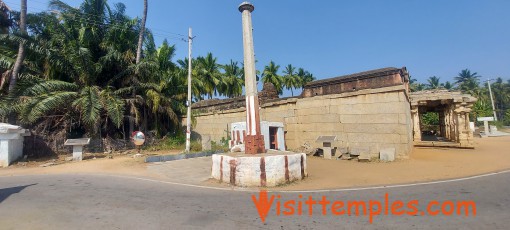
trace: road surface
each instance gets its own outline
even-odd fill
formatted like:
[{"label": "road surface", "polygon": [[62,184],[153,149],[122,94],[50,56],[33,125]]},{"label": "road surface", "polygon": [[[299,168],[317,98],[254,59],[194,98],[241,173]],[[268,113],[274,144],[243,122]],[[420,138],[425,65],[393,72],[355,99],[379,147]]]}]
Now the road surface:
[{"label": "road surface", "polygon": [[[259,197],[257,192],[222,190],[178,185],[143,179],[116,176],[96,175],[47,175],[0,177],[0,229],[190,229],[507,229],[510,224],[510,172],[454,182],[377,189],[317,192],[279,193],[268,193],[280,197],[281,203],[292,199],[303,202],[309,196],[318,201],[323,196],[330,200],[361,200],[365,201],[376,200],[383,202],[387,193],[390,200],[401,200],[405,202],[419,200],[419,210],[426,210],[426,203],[432,200],[445,201],[474,200],[477,210],[476,216],[459,216],[429,215],[375,216],[370,225],[368,216],[341,215],[337,216],[328,211],[327,215],[322,215],[320,205],[313,206],[312,216],[308,216],[308,206],[303,206],[303,215],[276,216],[275,201],[263,224],[252,199],[252,195]],[[300,200],[299,195],[305,197]]]}]

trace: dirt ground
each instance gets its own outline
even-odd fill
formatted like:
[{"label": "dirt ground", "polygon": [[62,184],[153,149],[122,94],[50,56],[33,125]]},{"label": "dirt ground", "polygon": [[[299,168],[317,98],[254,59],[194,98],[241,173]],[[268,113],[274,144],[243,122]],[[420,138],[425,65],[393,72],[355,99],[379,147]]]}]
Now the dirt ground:
[{"label": "dirt ground", "polygon": [[[476,149],[422,148],[415,148],[408,159],[388,163],[378,162],[361,163],[353,161],[333,160],[327,160],[316,157],[309,157],[307,166],[309,177],[303,181],[276,188],[276,190],[300,190],[325,189],[409,183],[464,177],[510,169],[510,136],[505,137],[475,138],[476,144]],[[160,174],[149,171],[143,157],[135,157],[131,155],[114,155],[113,159],[109,159],[106,155],[102,156],[90,156],[81,162],[67,162],[60,160],[55,161],[55,165],[48,167],[39,167],[39,165],[53,161],[37,162],[30,162],[25,166],[16,165],[5,168],[0,168],[0,176],[44,174],[80,173],[123,175],[165,180],[165,176]],[[204,182],[204,185],[214,185],[210,183]],[[167,154],[177,153],[177,151],[172,151]]]},{"label": "dirt ground", "polygon": [[510,136],[505,137],[475,138],[476,144],[476,149],[430,148],[415,148],[411,154],[410,159],[386,163],[380,162],[373,162],[365,163],[337,160],[326,160],[322,158],[314,157],[309,157],[307,162],[309,177],[302,182],[283,187],[283,189],[293,190],[322,189],[352,187],[358,187],[431,181],[464,177],[505,170],[510,169]]},{"label": "dirt ground", "polygon": [[[146,151],[141,153],[145,154],[141,157],[135,156],[136,151],[131,151],[127,154],[84,154],[84,160],[80,162],[69,162],[64,159],[72,155],[70,153],[69,156],[62,155],[52,159],[39,159],[36,161],[28,161],[26,164],[22,163],[14,164],[6,168],[0,168],[0,176],[30,175],[39,174],[87,173],[96,174],[102,174],[121,175],[142,177],[146,177],[156,179],[164,179],[164,176],[152,173],[147,170],[147,166],[144,160],[146,155],[178,154],[181,151],[173,150],[167,151]],[[47,167],[41,167],[41,165],[54,163]]]}]

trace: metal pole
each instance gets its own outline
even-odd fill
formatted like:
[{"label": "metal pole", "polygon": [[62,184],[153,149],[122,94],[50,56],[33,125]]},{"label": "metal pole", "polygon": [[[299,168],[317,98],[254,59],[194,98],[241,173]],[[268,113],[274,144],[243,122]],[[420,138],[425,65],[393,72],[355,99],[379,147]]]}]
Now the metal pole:
[{"label": "metal pole", "polygon": [[192,38],[193,40],[192,33],[192,29],[190,26],[189,30],[188,41],[188,52],[189,50],[188,59],[188,87],[187,108],[187,120],[186,141],[186,152],[190,152],[190,146],[191,126],[191,81],[192,63],[191,59],[192,55]]},{"label": "metal pole", "polygon": [[487,80],[490,96],[492,107],[494,118],[495,121],[499,121],[497,119],[496,109],[495,111],[495,106],[492,93],[491,88],[490,81],[492,80],[490,79]]}]

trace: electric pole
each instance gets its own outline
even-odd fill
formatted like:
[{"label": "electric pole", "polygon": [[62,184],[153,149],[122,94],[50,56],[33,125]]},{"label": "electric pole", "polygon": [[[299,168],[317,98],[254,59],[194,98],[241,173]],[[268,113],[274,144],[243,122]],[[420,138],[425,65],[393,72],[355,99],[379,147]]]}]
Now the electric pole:
[{"label": "electric pole", "polygon": [[192,39],[193,41],[192,33],[192,29],[190,26],[189,30],[188,39],[188,52],[189,50],[188,59],[188,87],[187,108],[187,120],[186,141],[186,147],[185,152],[190,152],[190,147],[191,127],[191,96],[191,85],[192,65]]},{"label": "electric pole", "polygon": [[492,93],[491,88],[491,87],[490,83],[491,79],[488,79],[487,82],[489,90],[490,96],[492,107],[494,118],[495,121],[499,121],[497,119],[496,109],[495,111],[495,106]]}]

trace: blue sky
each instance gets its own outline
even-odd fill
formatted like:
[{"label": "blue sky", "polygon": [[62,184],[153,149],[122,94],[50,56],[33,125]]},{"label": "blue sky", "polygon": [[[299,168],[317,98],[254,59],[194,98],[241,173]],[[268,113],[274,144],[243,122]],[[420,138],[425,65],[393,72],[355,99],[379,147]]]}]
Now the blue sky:
[{"label": "blue sky", "polygon": [[[463,69],[468,68],[487,78],[501,77],[506,80],[510,78],[510,0],[426,0],[363,0],[341,1],[326,0],[318,1],[280,0],[276,1],[262,0],[251,0],[255,7],[253,14],[255,53],[258,61],[257,69],[261,70],[271,59],[281,66],[281,71],[287,63],[310,70],[317,79],[332,77],[384,67],[399,67],[406,66],[412,76],[422,82],[431,76],[438,76],[442,81],[451,80]],[[149,6],[147,26],[156,34],[156,42],[160,45],[165,37],[177,47],[177,60],[187,56],[187,43],[177,40],[178,34],[187,34],[188,27],[192,26],[195,37],[193,56],[202,55],[212,51],[220,63],[227,63],[231,59],[241,62],[243,58],[241,16],[236,7],[243,1],[221,0],[183,0],[179,1],[159,0],[149,0]],[[109,1],[110,3],[123,2],[127,7],[127,14],[134,17],[142,14],[143,1]],[[28,7],[30,12],[47,9],[47,0],[28,0]],[[3,0],[13,8],[19,10],[19,0]],[[64,0],[72,6],[79,6],[81,0]]]}]

